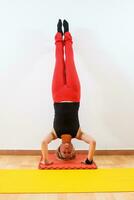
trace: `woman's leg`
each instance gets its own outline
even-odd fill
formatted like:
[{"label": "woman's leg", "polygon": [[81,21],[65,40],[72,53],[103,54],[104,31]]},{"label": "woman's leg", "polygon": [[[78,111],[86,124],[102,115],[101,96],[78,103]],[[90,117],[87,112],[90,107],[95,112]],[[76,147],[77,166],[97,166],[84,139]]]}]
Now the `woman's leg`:
[{"label": "woman's leg", "polygon": [[55,37],[56,51],[55,53],[56,57],[56,61],[55,68],[53,76],[52,87],[52,92],[53,100],[54,102],[67,101],[79,102],[80,100],[80,84],[78,76],[76,70],[73,57],[72,40],[71,34],[68,32],[64,32],[65,38],[64,45],[65,43],[66,62],[65,64],[64,61],[64,57],[63,44],[61,26],[60,29],[61,32],[58,31]]},{"label": "woman's leg", "polygon": [[76,94],[77,92],[77,98],[78,96],[80,101],[80,83],[79,79],[75,65],[74,61],[74,57],[72,43],[73,43],[72,41],[72,37],[70,33],[71,32],[65,32],[64,36],[65,36],[64,40],[65,46],[65,53],[66,57],[65,59],[66,75],[66,83],[67,87],[71,88],[73,89]]},{"label": "woman's leg", "polygon": [[52,92],[53,100],[56,101],[56,97],[58,93],[58,91],[59,91],[64,87],[65,83],[65,67],[64,60],[63,43],[62,34],[59,32],[57,32],[55,36],[55,43],[56,47],[55,52],[55,59],[56,59],[54,72],[53,76],[52,85]]}]

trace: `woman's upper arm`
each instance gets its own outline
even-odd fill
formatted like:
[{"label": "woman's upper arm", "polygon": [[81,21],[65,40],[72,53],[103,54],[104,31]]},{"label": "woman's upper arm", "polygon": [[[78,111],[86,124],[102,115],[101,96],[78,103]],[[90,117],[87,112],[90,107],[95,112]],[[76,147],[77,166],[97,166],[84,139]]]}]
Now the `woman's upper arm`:
[{"label": "woman's upper arm", "polygon": [[87,134],[82,131],[81,130],[81,134],[79,139],[89,144],[94,141],[95,141],[94,138]]},{"label": "woman's upper arm", "polygon": [[47,135],[46,136],[43,141],[47,143],[49,143],[53,140],[57,139],[57,137],[53,131],[52,131]]}]

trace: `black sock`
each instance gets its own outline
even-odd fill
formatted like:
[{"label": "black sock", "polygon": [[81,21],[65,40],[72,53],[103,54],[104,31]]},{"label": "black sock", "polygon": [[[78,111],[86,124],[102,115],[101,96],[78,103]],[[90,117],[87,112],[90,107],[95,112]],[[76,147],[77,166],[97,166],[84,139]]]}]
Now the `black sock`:
[{"label": "black sock", "polygon": [[62,26],[62,22],[60,18],[57,25],[57,31],[61,33],[63,36]]},{"label": "black sock", "polygon": [[64,33],[69,31],[69,26],[68,22],[64,19],[63,23],[64,29]]}]

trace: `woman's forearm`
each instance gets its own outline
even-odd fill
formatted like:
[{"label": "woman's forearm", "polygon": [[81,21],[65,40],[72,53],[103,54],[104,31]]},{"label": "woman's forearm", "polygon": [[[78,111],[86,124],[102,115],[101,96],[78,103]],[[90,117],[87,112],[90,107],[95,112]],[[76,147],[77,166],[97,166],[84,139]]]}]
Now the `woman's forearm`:
[{"label": "woman's forearm", "polygon": [[50,132],[44,139],[41,144],[42,159],[42,161],[40,161],[46,164],[50,164],[53,163],[48,160],[48,145],[52,140],[56,139],[56,138],[53,132]]},{"label": "woman's forearm", "polygon": [[94,152],[95,154],[96,143],[91,143],[89,149],[88,156],[88,160],[93,160]]},{"label": "woman's forearm", "polygon": [[44,142],[42,142],[41,147],[42,156],[42,160],[45,164],[48,160],[48,144]]}]

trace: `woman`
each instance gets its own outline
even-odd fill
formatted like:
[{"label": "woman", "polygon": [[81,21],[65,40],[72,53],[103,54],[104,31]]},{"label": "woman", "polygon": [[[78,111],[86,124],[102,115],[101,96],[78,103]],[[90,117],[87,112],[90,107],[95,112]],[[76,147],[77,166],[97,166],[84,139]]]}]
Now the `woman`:
[{"label": "woman", "polygon": [[[88,164],[92,164],[96,145],[96,141],[90,136],[83,132],[80,127],[78,115],[78,112],[80,104],[80,83],[74,62],[72,43],[72,37],[69,31],[69,24],[65,19],[63,22],[64,34],[62,30],[62,21],[59,19],[57,26],[57,32],[55,36],[55,40],[56,50],[55,52],[56,60],[52,84],[52,93],[54,104],[55,114],[53,126],[53,130],[46,136],[42,142],[41,147],[42,155],[42,159],[40,162],[41,165],[49,165],[54,163],[48,159],[48,144],[53,140],[60,138],[62,142],[57,151],[57,155],[59,159],[69,160],[75,158],[75,150],[71,141],[74,137],[79,140],[82,140],[90,145],[89,151],[86,159],[81,163]],[[65,62],[64,59],[64,46],[65,48]]]}]

